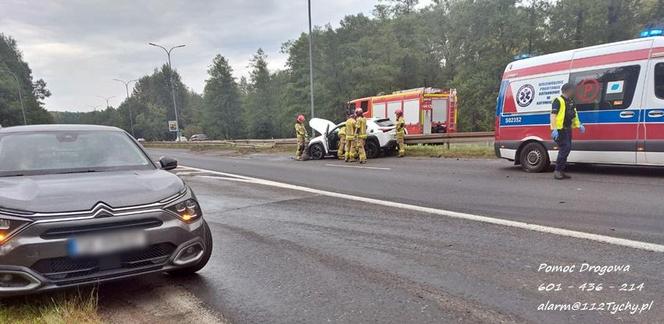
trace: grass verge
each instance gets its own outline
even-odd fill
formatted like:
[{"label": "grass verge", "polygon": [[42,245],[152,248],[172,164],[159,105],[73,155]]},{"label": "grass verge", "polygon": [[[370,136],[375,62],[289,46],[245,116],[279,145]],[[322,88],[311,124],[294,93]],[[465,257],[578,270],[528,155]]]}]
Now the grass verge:
[{"label": "grass verge", "polygon": [[0,323],[37,324],[58,324],[79,323],[94,324],[103,322],[97,311],[98,307],[97,289],[93,288],[88,288],[75,291],[60,292],[58,293],[33,296],[17,297],[0,300]]},{"label": "grass verge", "polygon": [[451,144],[449,148],[444,145],[406,145],[406,156],[446,158],[495,158],[494,148],[492,146],[476,144]]},{"label": "grass verge", "polygon": [[[449,148],[444,145],[427,145],[420,144],[416,145],[406,145],[406,156],[421,157],[446,158],[495,158],[495,154],[493,146],[478,144],[451,144]],[[240,155],[244,154],[259,153],[294,153],[296,149],[296,145],[253,145],[249,146],[229,144],[204,144],[182,143],[144,143],[145,147],[150,148],[181,149],[187,149],[193,151],[222,151]]]}]

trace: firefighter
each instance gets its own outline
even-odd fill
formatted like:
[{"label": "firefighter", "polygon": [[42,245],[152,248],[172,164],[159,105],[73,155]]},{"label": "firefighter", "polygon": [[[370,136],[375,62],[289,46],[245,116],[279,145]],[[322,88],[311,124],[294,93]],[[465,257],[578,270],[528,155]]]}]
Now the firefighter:
[{"label": "firefighter", "polygon": [[556,180],[568,179],[572,177],[565,174],[565,170],[569,153],[570,154],[572,146],[572,128],[578,128],[582,134],[585,133],[585,127],[580,122],[576,109],[574,100],[575,90],[571,84],[567,83],[562,86],[561,90],[562,94],[553,101],[550,119],[551,127],[551,138],[555,141],[559,148],[555,167],[554,176]]},{"label": "firefighter", "polygon": [[367,137],[367,131],[366,133],[367,126],[367,122],[363,112],[362,108],[357,108],[355,112],[355,121],[356,119],[355,132],[356,136],[355,143],[355,150],[359,157],[359,161],[361,165],[367,162],[367,158],[365,150],[365,145]]},{"label": "firefighter", "polygon": [[301,161],[303,153],[305,149],[305,142],[308,141],[308,133],[304,124],[305,119],[304,115],[301,114],[297,116],[295,125],[295,129],[297,138],[297,149],[295,157],[295,160]]},{"label": "firefighter", "polygon": [[399,157],[403,157],[405,154],[405,121],[403,116],[403,112],[400,108],[395,111],[396,117],[396,137],[399,151],[398,154]]},{"label": "firefighter", "polygon": [[339,137],[339,143],[338,147],[337,154],[339,160],[344,160],[345,158],[346,135],[346,128],[344,124],[343,126],[339,127],[338,135]]},{"label": "firefighter", "polygon": [[355,139],[356,125],[356,121],[354,115],[349,115],[349,116],[345,123],[346,144],[345,153],[345,162],[352,162],[355,160],[354,151]]}]

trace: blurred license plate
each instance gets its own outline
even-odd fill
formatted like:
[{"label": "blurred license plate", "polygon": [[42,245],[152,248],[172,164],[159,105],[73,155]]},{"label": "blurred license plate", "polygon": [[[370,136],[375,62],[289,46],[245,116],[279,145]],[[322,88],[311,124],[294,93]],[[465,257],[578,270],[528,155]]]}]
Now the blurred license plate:
[{"label": "blurred license plate", "polygon": [[117,232],[82,236],[71,238],[68,242],[68,252],[70,256],[87,256],[107,254],[142,248],[147,245],[147,239],[144,231],[126,231],[124,232]]}]

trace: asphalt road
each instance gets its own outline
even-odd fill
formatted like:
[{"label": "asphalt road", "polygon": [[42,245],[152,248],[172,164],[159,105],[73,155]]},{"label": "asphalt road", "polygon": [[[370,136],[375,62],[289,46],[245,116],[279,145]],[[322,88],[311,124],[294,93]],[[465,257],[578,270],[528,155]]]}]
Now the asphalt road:
[{"label": "asphalt road", "polygon": [[[211,261],[197,276],[183,280],[158,275],[134,280],[129,285],[144,293],[154,287],[174,286],[196,297],[204,307],[234,323],[309,323],[328,322],[435,323],[466,322],[600,323],[623,322],[651,323],[664,321],[664,262],[661,254],[616,245],[357,202],[301,191],[270,187],[212,173],[180,169],[176,171],[196,191],[214,235],[215,247]],[[171,150],[150,152],[155,156],[166,155],[177,158],[184,165],[279,181],[326,190],[528,222],[657,243],[663,242],[661,169],[573,168],[573,181],[554,182],[549,174],[525,174],[501,160],[381,159],[369,161],[371,169],[350,167],[335,160],[295,162],[283,155],[224,156]],[[629,265],[629,271],[605,272],[582,271],[583,264],[596,266]],[[576,266],[570,273],[537,271],[543,264]],[[584,309],[602,307],[606,310],[537,310],[557,304],[575,304]],[[611,311],[615,307],[626,302],[647,308],[644,312]],[[102,287],[100,301],[118,300],[117,289]],[[539,291],[540,284],[554,284],[552,291]],[[602,291],[583,291],[592,285],[602,284]],[[176,320],[187,323],[187,315]]]},{"label": "asphalt road", "polygon": [[552,173],[529,174],[505,160],[412,159],[383,158],[371,160],[367,167],[376,169],[360,169],[358,164],[348,164],[334,160],[296,162],[284,155],[222,156],[218,153],[199,154],[183,150],[151,150],[154,156],[173,156],[183,165],[278,181],[320,189],[423,206],[470,213],[588,232],[664,244],[664,168],[637,168],[594,166],[570,167],[569,173],[574,177],[569,181],[552,181]]}]

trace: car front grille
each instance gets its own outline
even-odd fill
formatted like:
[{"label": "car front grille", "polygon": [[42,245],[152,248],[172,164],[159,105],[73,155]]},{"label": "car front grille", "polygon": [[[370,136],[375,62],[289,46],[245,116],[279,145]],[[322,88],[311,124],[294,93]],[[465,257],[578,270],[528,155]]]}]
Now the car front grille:
[{"label": "car front grille", "polygon": [[66,226],[49,229],[40,235],[44,239],[54,239],[71,237],[77,235],[92,234],[97,233],[121,230],[140,229],[152,228],[161,226],[164,223],[160,220],[155,218],[148,218],[144,219],[140,219],[121,221],[114,220],[110,222],[75,226]]},{"label": "car front grille", "polygon": [[155,268],[159,268],[164,265],[175,250],[176,246],[170,243],[162,243],[149,246],[143,250],[119,254],[90,258],[82,258],[62,257],[39,260],[30,268],[43,276],[51,280],[56,284],[69,284],[81,281],[89,281],[115,275],[119,276],[128,273],[138,272]]}]

